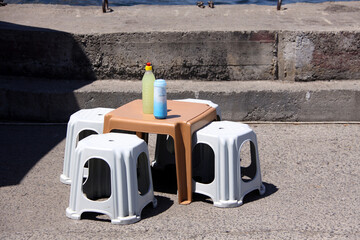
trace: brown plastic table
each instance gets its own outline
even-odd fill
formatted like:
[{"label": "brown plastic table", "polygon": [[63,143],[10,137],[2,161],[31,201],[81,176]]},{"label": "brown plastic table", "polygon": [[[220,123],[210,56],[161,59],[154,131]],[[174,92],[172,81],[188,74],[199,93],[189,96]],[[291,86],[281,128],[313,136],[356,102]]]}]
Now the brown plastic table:
[{"label": "brown plastic table", "polygon": [[142,100],[134,100],[106,114],[104,120],[104,134],[116,130],[120,130],[136,132],[138,136],[143,137],[145,134],[150,133],[170,135],[174,140],[175,155],[178,195],[178,200],[180,204],[189,204],[192,200],[192,165],[191,161],[192,151],[192,134],[197,130],[216,119],[216,109],[205,104],[167,100],[168,114],[166,119],[157,119],[151,114],[143,114],[142,109]]}]

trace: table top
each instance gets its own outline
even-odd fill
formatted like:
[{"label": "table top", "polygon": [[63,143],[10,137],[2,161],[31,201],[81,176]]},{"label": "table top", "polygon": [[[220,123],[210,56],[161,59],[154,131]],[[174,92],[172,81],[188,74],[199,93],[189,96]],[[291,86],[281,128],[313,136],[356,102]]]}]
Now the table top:
[{"label": "table top", "polygon": [[167,115],[166,119],[157,119],[151,114],[144,114],[142,111],[142,100],[138,99],[128,103],[114,110],[109,113],[107,113],[113,117],[116,117],[124,119],[130,119],[134,121],[144,121],[158,123],[172,123],[187,122],[195,118],[210,109],[211,107],[206,104],[198,103],[186,102],[167,100],[168,115]]}]

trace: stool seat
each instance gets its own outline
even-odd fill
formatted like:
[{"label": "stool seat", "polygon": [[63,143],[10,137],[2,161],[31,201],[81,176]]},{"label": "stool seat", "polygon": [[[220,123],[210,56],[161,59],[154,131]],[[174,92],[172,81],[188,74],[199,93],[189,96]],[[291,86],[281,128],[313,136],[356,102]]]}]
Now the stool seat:
[{"label": "stool seat", "polygon": [[70,184],[71,180],[70,175],[71,169],[74,163],[75,153],[75,149],[79,141],[88,136],[92,134],[100,134],[103,132],[104,118],[105,114],[113,110],[112,108],[94,108],[92,109],[82,109],[71,115],[67,126],[66,141],[64,159],[63,168],[63,172],[60,177],[60,181],[66,184]]},{"label": "stool seat", "polygon": [[[248,125],[229,121],[216,121],[211,123],[194,133],[193,138],[193,191],[199,193],[209,196],[213,200],[214,206],[221,207],[236,207],[242,205],[243,197],[250,192],[254,190],[259,190],[260,194],[264,194],[266,187],[262,184],[256,135]],[[241,167],[240,162],[240,155],[241,149],[246,141],[250,141],[251,164],[245,168]],[[194,165],[201,171],[205,170],[211,166],[211,160],[214,166],[212,175],[213,179],[205,183],[196,181],[194,175],[197,171]],[[242,179],[245,174],[249,179]],[[213,154],[209,154],[209,149],[213,151]],[[201,147],[196,148],[199,143]],[[208,148],[205,148],[206,144]]]},{"label": "stool seat", "polygon": [[219,106],[215,103],[209,100],[202,99],[198,99],[189,98],[185,99],[178,99],[174,101],[192,102],[197,103],[201,103],[206,104],[216,109],[216,112],[218,120],[221,120],[221,110]]},{"label": "stool seat", "polygon": [[[147,144],[135,135],[118,133],[106,133],[108,134],[92,135],[80,141],[76,150],[74,167],[71,177],[72,181],[70,195],[69,206],[66,210],[67,217],[74,219],[80,219],[82,212],[96,212],[108,215],[110,217],[113,224],[128,224],[138,222],[141,218],[141,212],[145,206],[151,203],[156,207],[157,202],[153,192],[153,187],[149,162],[149,156]],[[83,169],[88,161],[89,174],[84,182]]]}]

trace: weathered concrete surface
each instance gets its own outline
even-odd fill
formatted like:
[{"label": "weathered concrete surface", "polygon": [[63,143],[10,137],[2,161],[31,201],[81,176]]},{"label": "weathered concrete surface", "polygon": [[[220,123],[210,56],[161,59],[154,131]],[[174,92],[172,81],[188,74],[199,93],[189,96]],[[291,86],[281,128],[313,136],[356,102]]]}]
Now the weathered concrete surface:
[{"label": "weathered concrete surface", "polygon": [[237,5],[224,5],[202,9],[195,6],[148,6],[114,7],[112,13],[102,14],[100,7],[82,7],[51,5],[10,5],[0,8],[0,74],[75,79],[139,79],[145,62],[152,61],[156,75],[166,79],[226,80],[276,80],[299,81],[341,79],[359,79],[360,39],[360,2],[330,2],[319,4],[295,4],[283,5],[283,10],[277,12],[275,6]]},{"label": "weathered concrete surface", "polygon": [[[60,125],[0,125],[0,217],[0,239],[7,239],[337,239],[360,240],[360,164],[359,159],[360,139],[360,124],[251,124],[258,138],[259,154],[263,181],[267,189],[264,196],[260,196],[255,192],[245,197],[245,203],[238,208],[222,209],[214,207],[209,199],[200,195],[194,195],[194,202],[186,206],[180,206],[177,202],[175,176],[173,170],[163,171],[153,171],[155,194],[158,200],[158,208],[147,207],[142,212],[142,221],[131,225],[112,225],[106,216],[94,214],[83,214],[83,220],[71,220],[66,217],[65,212],[69,200],[70,186],[60,183],[59,177],[62,171],[65,144],[66,124]],[[154,145],[150,145],[150,152],[154,152]]]},{"label": "weathered concrete surface", "polygon": [[146,61],[151,60],[156,75],[169,79],[197,79],[218,80],[241,79],[245,80],[260,79],[275,79],[276,62],[274,54],[275,46],[275,34],[267,32],[201,32],[183,33],[179,32],[125,33],[119,33],[95,35],[77,35],[56,31],[50,31],[46,29],[3,30],[0,39],[1,44],[0,74],[7,75],[19,75],[54,78],[92,79],[141,79]]},{"label": "weathered concrete surface", "polygon": [[290,81],[305,81],[321,79],[325,80],[330,79],[360,79],[360,73],[359,69],[360,63],[360,31],[352,32],[341,31],[339,32],[280,32],[279,37],[278,54],[279,78]]},{"label": "weathered concrete surface", "polygon": [[[211,100],[219,105],[224,119],[239,121],[360,121],[360,81],[355,80],[341,81],[292,82],[269,81],[248,81],[242,82],[236,81],[214,82],[179,80],[173,80],[167,82],[167,89],[168,99],[195,98]],[[93,82],[85,81],[59,81],[44,79],[39,79],[0,77],[0,120],[7,121],[67,122],[71,114],[80,109],[98,107],[109,107],[116,108],[132,100],[141,98],[141,81],[98,80]]]}]

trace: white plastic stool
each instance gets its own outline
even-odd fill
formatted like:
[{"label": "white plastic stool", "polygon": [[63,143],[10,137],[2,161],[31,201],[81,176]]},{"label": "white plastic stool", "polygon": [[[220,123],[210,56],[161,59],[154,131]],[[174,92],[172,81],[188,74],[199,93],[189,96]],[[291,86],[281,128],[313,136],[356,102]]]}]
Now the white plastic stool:
[{"label": "white plastic stool", "polygon": [[[153,192],[153,187],[148,155],[148,148],[146,143],[135,135],[119,133],[108,133],[99,135],[92,135],[81,141],[76,149],[76,162],[71,176],[72,180],[71,187],[69,206],[66,210],[66,216],[73,219],[80,219],[82,212],[96,212],[105,214],[109,216],[113,224],[128,224],[138,222],[141,218],[141,212],[145,206],[151,203],[156,207],[157,202]],[[87,161],[89,161],[89,177],[83,185],[83,170]],[[86,192],[84,190],[85,184],[90,184]],[[106,200],[94,199],[106,196]],[[92,160],[99,163],[92,165]],[[110,186],[110,195],[107,186]]]},{"label": "white plastic stool", "polygon": [[[166,165],[175,164],[174,145],[173,140],[170,136],[158,134],[157,136],[155,154],[155,158],[153,162],[152,161],[152,166],[156,168],[164,168]],[[221,111],[219,105],[209,100],[197,99],[188,98],[186,99],[179,99],[174,101],[176,101],[200,103],[206,104],[216,109],[217,119],[217,120],[221,120]]]},{"label": "white plastic stool", "polygon": [[[265,187],[262,183],[256,135],[248,125],[229,121],[215,121],[194,133],[193,138],[193,156],[192,160],[193,164],[199,161],[195,158],[201,156],[201,160],[205,160],[205,164],[212,164],[208,162],[215,160],[213,181],[207,184],[196,182],[193,176],[193,192],[200,193],[208,196],[212,199],[214,206],[221,207],[236,207],[241,205],[245,195],[254,190],[259,190],[260,195],[265,194]],[[246,141],[250,141],[251,157],[251,164],[246,168],[240,167],[240,152],[243,145]],[[209,146],[213,151],[213,159],[203,159],[201,155],[196,155],[195,149],[197,144],[204,144]],[[241,176],[244,174],[252,179],[244,181]]]},{"label": "white plastic stool", "polygon": [[114,109],[108,108],[96,108],[92,109],[82,109],[71,115],[67,127],[66,142],[63,167],[63,172],[60,177],[60,181],[66,184],[70,184],[71,182],[70,175],[71,169],[74,163],[75,149],[78,142],[82,139],[92,134],[101,134],[103,131],[104,119],[104,115],[113,110]]},{"label": "white plastic stool", "polygon": [[188,99],[179,99],[174,101],[192,102],[197,103],[201,103],[206,104],[216,109],[217,119],[220,120],[221,120],[221,110],[219,106],[218,105],[218,104],[211,102],[213,101],[200,99],[186,98]]}]

